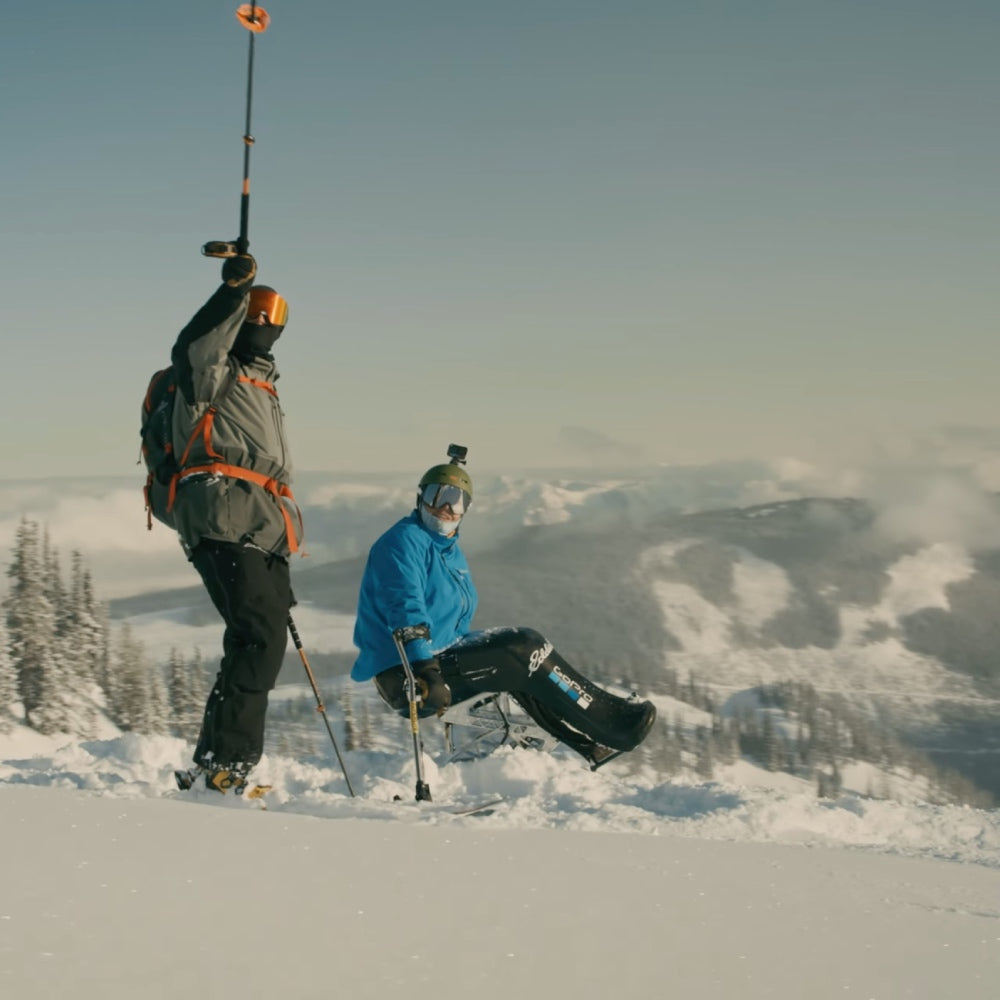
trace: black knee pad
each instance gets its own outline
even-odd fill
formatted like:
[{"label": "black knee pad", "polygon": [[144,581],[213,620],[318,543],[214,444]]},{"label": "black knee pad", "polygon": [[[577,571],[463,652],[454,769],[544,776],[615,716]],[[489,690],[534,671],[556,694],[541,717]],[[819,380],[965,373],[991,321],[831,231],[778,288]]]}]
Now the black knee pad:
[{"label": "black knee pad", "polygon": [[519,627],[511,631],[510,635],[503,638],[502,644],[512,653],[526,662],[534,661],[539,663],[546,658],[552,650],[551,644],[537,631],[528,627]]}]

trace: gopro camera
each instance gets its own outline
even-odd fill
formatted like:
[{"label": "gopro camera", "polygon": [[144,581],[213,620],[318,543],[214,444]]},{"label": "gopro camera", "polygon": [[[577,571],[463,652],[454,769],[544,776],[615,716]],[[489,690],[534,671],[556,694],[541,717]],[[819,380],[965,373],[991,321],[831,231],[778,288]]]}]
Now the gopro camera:
[{"label": "gopro camera", "polygon": [[447,454],[453,464],[465,464],[468,448],[457,444],[450,444],[448,448]]}]

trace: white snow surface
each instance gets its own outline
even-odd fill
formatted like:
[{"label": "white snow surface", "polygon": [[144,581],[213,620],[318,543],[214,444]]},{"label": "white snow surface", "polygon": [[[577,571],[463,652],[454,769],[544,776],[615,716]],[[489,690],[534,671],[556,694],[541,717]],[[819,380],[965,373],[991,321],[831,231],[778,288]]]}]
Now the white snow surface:
[{"label": "white snow surface", "polygon": [[[342,753],[357,796],[351,798],[331,745],[310,761],[265,756],[254,776],[274,787],[262,801],[174,788],[172,769],[190,759],[191,747],[179,739],[126,734],[85,742],[45,737],[22,728],[0,738],[0,998],[171,1000],[189,995],[293,1000],[387,998],[709,998],[991,1000],[1000,994],[1000,812],[867,799],[855,793],[821,801],[809,785],[739,765],[722,781],[701,784],[630,773],[619,759],[593,774],[568,753],[505,749],[481,761],[446,765],[429,750],[425,762],[434,803],[415,803],[413,748]],[[490,814],[456,818],[447,809],[498,794],[505,800]]]}]

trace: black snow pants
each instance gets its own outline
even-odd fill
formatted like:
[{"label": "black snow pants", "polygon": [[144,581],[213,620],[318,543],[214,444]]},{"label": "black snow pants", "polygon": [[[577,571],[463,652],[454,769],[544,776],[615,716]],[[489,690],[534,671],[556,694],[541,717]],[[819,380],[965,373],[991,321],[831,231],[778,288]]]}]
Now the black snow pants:
[{"label": "black snow pants", "polygon": [[[650,702],[621,698],[599,687],[570,666],[541,634],[530,628],[506,627],[473,632],[437,655],[442,675],[452,692],[453,704],[482,693],[508,692],[540,727],[591,761],[595,745],[622,751],[632,750],[645,738],[655,719],[655,708]],[[378,674],[374,680],[379,693],[390,707],[405,714],[408,708],[405,674],[401,664]]]},{"label": "black snow pants", "polygon": [[225,768],[245,773],[258,762],[263,752],[265,721],[269,693],[274,687],[281,667],[287,642],[287,621],[293,600],[287,560],[252,547],[204,539],[192,552],[192,559],[214,604],[225,622],[222,663],[206,703],[201,731],[194,755],[195,763],[211,769]]}]

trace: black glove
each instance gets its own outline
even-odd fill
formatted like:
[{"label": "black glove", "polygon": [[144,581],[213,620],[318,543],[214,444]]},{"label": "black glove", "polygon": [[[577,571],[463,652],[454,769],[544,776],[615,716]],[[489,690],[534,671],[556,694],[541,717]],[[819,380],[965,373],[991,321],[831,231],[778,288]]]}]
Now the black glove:
[{"label": "black glove", "polygon": [[451,704],[451,688],[444,682],[437,659],[430,659],[415,662],[412,667],[416,679],[418,692],[421,702],[421,708],[417,715],[425,717],[435,714],[441,717]]},{"label": "black glove", "polygon": [[225,259],[222,266],[222,279],[228,285],[235,288],[246,288],[251,284],[256,274],[257,268],[256,262],[253,256],[249,254],[241,254],[236,256]]}]

